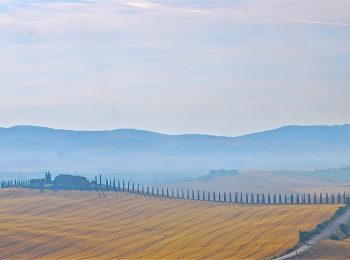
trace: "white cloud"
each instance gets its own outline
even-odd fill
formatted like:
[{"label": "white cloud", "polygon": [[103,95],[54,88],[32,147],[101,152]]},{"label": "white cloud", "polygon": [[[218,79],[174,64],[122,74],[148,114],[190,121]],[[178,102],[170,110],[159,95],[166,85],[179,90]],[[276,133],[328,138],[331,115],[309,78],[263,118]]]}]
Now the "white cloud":
[{"label": "white cloud", "polygon": [[318,21],[312,20],[293,20],[289,22],[293,23],[310,24],[326,25],[337,26],[345,26],[349,27],[350,25],[350,24],[346,23],[334,22]]}]

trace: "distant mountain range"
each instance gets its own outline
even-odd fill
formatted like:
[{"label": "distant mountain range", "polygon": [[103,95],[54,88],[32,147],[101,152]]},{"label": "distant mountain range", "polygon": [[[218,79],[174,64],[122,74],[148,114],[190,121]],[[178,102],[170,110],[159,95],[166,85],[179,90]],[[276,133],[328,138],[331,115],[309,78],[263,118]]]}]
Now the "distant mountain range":
[{"label": "distant mountain range", "polygon": [[95,173],[132,172],[143,174],[175,175],[191,177],[207,174],[210,169],[310,169],[346,166],[350,165],[350,124],[339,126],[287,126],[273,130],[236,137],[225,137],[205,135],[167,135],[146,131],[130,129],[122,129],[107,131],[81,131],[61,130],[30,126],[17,126],[9,128],[0,128],[0,172],[35,172],[49,170],[55,171]]}]

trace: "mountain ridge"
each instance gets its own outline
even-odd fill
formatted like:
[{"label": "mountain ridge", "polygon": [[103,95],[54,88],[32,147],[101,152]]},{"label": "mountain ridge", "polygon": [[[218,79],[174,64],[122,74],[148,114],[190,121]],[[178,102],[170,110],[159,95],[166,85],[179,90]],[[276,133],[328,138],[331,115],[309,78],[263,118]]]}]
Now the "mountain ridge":
[{"label": "mountain ridge", "polygon": [[288,170],[326,168],[345,166],[350,165],[350,124],[327,126],[323,125],[313,126],[306,126],[292,125],[235,137],[195,134],[172,135],[137,129],[119,129],[99,131],[84,131],[57,129],[24,125],[5,128],[0,128],[0,172],[9,171],[42,171],[49,169],[54,171],[103,172],[123,172],[156,173],[162,174],[173,173],[191,177],[205,174],[212,169],[284,169]]}]

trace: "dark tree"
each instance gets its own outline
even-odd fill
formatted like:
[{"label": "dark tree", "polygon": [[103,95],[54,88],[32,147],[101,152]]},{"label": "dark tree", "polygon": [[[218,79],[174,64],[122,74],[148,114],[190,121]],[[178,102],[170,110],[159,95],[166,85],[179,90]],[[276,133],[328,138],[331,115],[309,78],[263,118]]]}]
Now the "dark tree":
[{"label": "dark tree", "polygon": [[232,202],[232,192],[230,192],[229,195],[229,200],[231,204]]},{"label": "dark tree", "polygon": [[313,204],[317,204],[317,196],[315,192],[314,195]]}]

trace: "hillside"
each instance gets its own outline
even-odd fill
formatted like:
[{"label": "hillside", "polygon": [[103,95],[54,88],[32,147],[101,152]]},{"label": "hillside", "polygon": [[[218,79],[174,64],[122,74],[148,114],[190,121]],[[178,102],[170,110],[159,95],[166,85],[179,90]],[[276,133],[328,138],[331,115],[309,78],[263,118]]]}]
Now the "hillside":
[{"label": "hillside", "polygon": [[205,174],[211,169],[310,169],[345,166],[350,164],[350,124],[340,126],[289,126],[269,131],[237,137],[223,137],[203,135],[166,135],[145,131],[129,129],[123,129],[108,131],[70,131],[28,126],[20,126],[9,128],[0,128],[0,172],[42,172],[48,169],[55,171],[74,171],[87,173],[104,172],[135,172],[141,175],[161,173],[164,178],[193,177]]},{"label": "hillside", "polygon": [[322,241],[319,244],[312,248],[301,256],[300,257],[292,258],[295,259],[303,260],[312,259],[348,259],[350,254],[350,239],[339,241],[327,239]]},{"label": "hillside", "polygon": [[158,199],[113,192],[105,193],[70,191],[46,191],[42,193],[36,190],[23,190],[8,189],[0,191],[0,259],[52,259],[63,258],[68,259],[93,258],[98,259],[123,258],[133,259],[140,258],[157,259],[162,258],[172,259],[176,258],[197,259],[201,258],[220,259],[233,257],[254,259],[268,258],[281,254],[297,242],[299,230],[308,230],[333,215],[338,206],[332,205],[293,205],[245,206],[192,201]]}]

